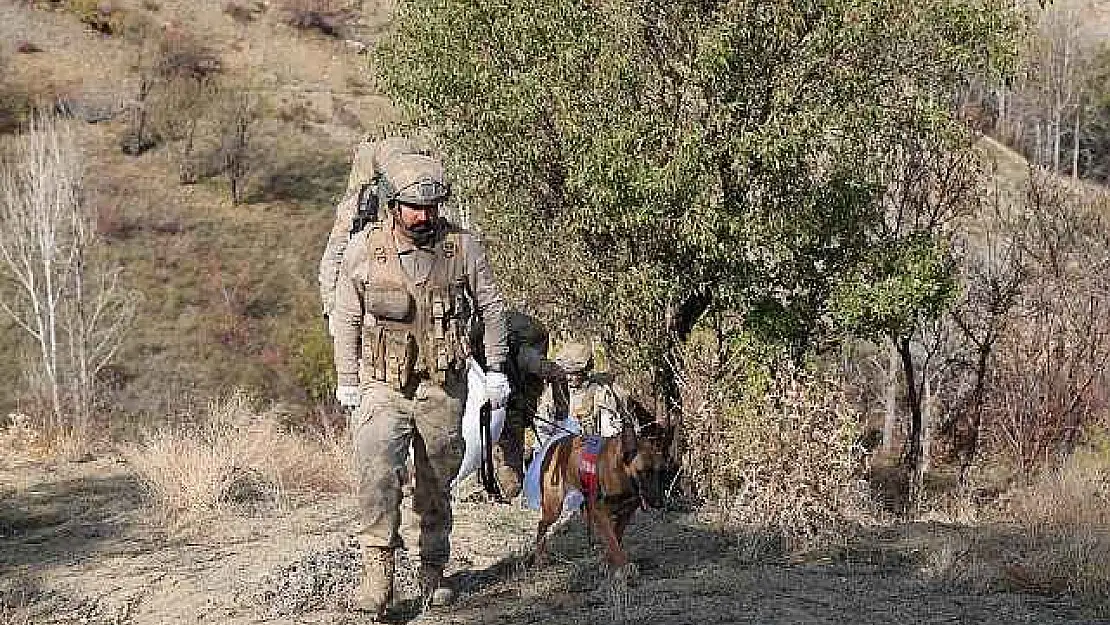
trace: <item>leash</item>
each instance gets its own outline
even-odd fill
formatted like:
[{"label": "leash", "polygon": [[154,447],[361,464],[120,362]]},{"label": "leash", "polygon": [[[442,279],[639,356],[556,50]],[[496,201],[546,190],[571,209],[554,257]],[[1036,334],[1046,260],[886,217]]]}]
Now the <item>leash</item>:
[{"label": "leash", "polygon": [[479,468],[479,475],[481,483],[488,494],[502,500],[501,492],[496,476],[493,460],[492,448],[493,444],[491,432],[492,409],[487,401],[481,407],[479,411],[480,440],[481,444],[481,460]]},{"label": "leash", "polygon": [[[533,421],[539,421],[552,426],[556,429],[564,433],[574,436],[582,435],[582,433],[573,431],[561,425],[559,421],[551,420],[543,417],[533,416]],[[537,433],[535,427],[533,424],[533,431]]]}]

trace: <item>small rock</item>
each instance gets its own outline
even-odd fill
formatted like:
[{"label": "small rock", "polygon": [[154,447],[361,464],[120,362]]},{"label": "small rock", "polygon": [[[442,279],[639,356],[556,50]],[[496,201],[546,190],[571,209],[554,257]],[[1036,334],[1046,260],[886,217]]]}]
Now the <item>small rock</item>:
[{"label": "small rock", "polygon": [[34,43],[26,40],[22,40],[16,43],[16,52],[23,54],[30,54],[44,51],[41,47]]},{"label": "small rock", "polygon": [[368,46],[364,43],[360,41],[348,39],[344,41],[347,48],[357,54],[363,54],[367,52]]}]

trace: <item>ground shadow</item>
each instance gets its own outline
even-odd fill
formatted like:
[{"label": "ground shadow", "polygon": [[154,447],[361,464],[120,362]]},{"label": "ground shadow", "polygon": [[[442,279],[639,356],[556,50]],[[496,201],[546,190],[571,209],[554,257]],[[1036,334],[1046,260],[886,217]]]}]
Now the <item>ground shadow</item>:
[{"label": "ground shadow", "polygon": [[[429,615],[428,623],[581,623],[614,622],[690,623],[926,623],[1102,623],[1071,598],[978,588],[923,573],[927,558],[919,542],[938,528],[863,530],[836,548],[800,557],[782,552],[781,543],[759,534],[719,531],[697,522],[691,515],[668,515],[666,519],[641,517],[629,531],[625,546],[639,569],[639,583],[630,586],[607,575],[600,565],[600,555],[579,521],[564,526],[550,541],[555,563],[541,568],[524,566],[522,557],[516,554],[482,570],[460,573],[462,596],[456,607]],[[992,534],[983,540],[1006,540]]]},{"label": "ground shadow", "polygon": [[101,544],[124,535],[131,522],[125,514],[142,506],[142,492],[134,477],[121,473],[107,476],[86,477],[39,483],[27,488],[0,496],[0,570],[28,565],[37,566],[78,562],[96,553]]}]

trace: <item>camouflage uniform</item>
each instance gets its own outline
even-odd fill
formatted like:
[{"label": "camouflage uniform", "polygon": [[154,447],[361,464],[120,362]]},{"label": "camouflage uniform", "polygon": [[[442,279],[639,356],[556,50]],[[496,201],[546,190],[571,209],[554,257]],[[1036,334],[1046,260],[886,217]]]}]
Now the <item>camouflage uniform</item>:
[{"label": "camouflage uniform", "polygon": [[505,424],[494,452],[494,459],[498,466],[496,474],[502,497],[509,499],[516,497],[521,489],[524,472],[524,442],[526,429],[531,426],[546,385],[550,383],[554,388],[552,403],[554,413],[565,419],[567,411],[566,377],[561,367],[547,358],[548,334],[538,320],[519,312],[510,312],[507,319],[509,351],[507,370],[513,389],[507,408]]},{"label": "camouflage uniform", "polygon": [[[624,393],[618,386],[592,371],[593,363],[592,350],[580,343],[567,343],[556,357],[556,362],[568,376],[569,398],[569,414],[575,417],[581,426],[584,434],[591,435],[596,434],[606,437],[616,437],[622,432],[625,419]],[[537,429],[542,440],[556,432],[561,419],[559,403],[556,399],[557,392],[549,385],[544,391],[537,410]]]},{"label": "camouflage uniform", "polygon": [[358,208],[358,201],[364,185],[371,185],[369,192],[377,194],[376,180],[382,165],[396,155],[417,152],[416,147],[410,140],[403,138],[388,138],[374,142],[362,142],[356,148],[345,194],[337,206],[335,220],[319,265],[318,277],[323,314],[329,321],[329,332],[331,332],[331,315],[334,308],[336,286],[344,254],[351,238],[352,225]]},{"label": "camouflage uniform", "polygon": [[[452,521],[449,486],[459,468],[464,450],[461,425],[467,390],[466,367],[472,325],[481,324],[485,359],[490,367],[502,367],[508,353],[503,303],[484,253],[475,237],[439,218],[430,239],[415,239],[393,215],[354,236],[344,256],[335,292],[333,328],[338,385],[361,388],[361,400],[352,421],[362,525],[361,534],[367,557],[369,603],[380,614],[392,593],[392,549],[403,545],[399,532],[403,477],[410,443],[413,448],[416,484],[413,507],[420,520],[419,547],[422,573],[434,590],[442,579],[442,571],[449,558]],[[383,173],[393,188],[440,198],[441,167],[430,157],[405,153],[383,164]]]}]

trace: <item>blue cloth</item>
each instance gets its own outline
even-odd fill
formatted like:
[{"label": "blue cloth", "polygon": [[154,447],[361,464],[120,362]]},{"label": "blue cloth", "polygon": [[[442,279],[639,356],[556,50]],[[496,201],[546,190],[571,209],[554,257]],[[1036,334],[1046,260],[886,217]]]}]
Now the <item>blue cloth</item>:
[{"label": "blue cloth", "polygon": [[601,436],[593,435],[589,435],[584,438],[584,450],[585,454],[595,457],[600,454],[603,440]]},{"label": "blue cloth", "polygon": [[[543,462],[553,445],[560,440],[581,432],[580,423],[573,417],[569,417],[558,424],[563,429],[557,429],[543,444],[539,451],[534,455],[526,473],[523,486],[524,500],[527,508],[533,510],[539,510],[541,506],[541,478]],[[572,492],[578,494],[577,504],[569,492],[564,502],[564,509],[577,509],[581,503],[581,494],[576,489]],[[569,507],[568,503],[575,503]]]}]

